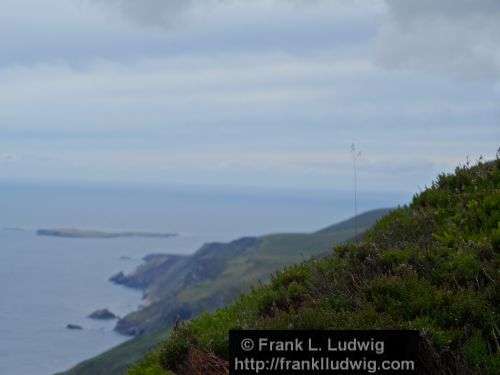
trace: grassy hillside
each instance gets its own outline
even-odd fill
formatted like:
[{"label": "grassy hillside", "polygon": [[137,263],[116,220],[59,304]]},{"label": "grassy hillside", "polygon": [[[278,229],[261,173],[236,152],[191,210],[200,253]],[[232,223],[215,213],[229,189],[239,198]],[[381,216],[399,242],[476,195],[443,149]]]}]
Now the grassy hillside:
[{"label": "grassy hillside", "polygon": [[167,327],[165,330],[153,332],[136,338],[118,346],[98,356],[83,362],[79,364],[70,370],[61,374],[65,374],[72,375],[76,374],[101,375],[123,374],[127,372],[127,368],[132,364],[144,358],[145,354],[155,348],[160,342],[168,337],[169,331]]},{"label": "grassy hillside", "polygon": [[[128,366],[141,358],[167,335],[169,329],[179,319],[188,319],[202,312],[211,311],[227,305],[252,286],[269,280],[272,273],[284,267],[328,252],[334,244],[340,244],[354,237],[354,221],[350,219],[313,233],[275,234],[258,237],[246,237],[227,243],[212,243],[204,245],[193,256],[185,257],[162,255],[153,255],[146,258],[146,263],[140,267],[131,275],[118,275],[113,278],[121,284],[143,289],[150,305],[119,320],[118,327],[121,332],[138,333],[137,337],[97,357],[83,363],[64,374],[71,375],[120,375],[125,373]],[[386,208],[368,212],[356,218],[360,234],[374,225],[376,221],[389,212]]]},{"label": "grassy hillside", "polygon": [[131,371],[128,375],[158,375],[167,373],[166,369],[180,375],[198,373],[217,374],[207,368],[214,359],[219,363],[228,358],[228,330],[233,329],[417,329],[422,333],[418,365],[422,374],[500,374],[499,292],[496,287],[500,274],[500,159],[490,163],[458,168],[453,175],[443,175],[428,189],[415,197],[410,205],[394,211],[379,222],[360,243],[337,246],[331,255],[292,266],[274,275],[270,283],[254,289],[231,305],[212,314],[205,314],[175,329],[166,342]]}]

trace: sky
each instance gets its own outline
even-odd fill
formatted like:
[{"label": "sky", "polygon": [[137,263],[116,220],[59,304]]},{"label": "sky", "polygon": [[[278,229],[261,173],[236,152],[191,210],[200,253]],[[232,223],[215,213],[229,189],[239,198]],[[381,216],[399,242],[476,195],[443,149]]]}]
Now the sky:
[{"label": "sky", "polygon": [[251,186],[279,188],[348,189],[352,186],[351,143],[362,152],[358,161],[361,190],[414,191],[430,183],[437,174],[467,160],[494,157],[500,144],[500,0],[489,0],[167,0],[1,0],[0,9],[0,180],[52,183],[105,183],[158,185],[173,184]]}]

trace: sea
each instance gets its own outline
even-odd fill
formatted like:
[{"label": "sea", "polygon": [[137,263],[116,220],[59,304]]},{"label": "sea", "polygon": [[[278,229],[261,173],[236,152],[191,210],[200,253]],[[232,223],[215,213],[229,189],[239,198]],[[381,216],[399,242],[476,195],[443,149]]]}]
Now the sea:
[{"label": "sea", "polygon": [[[170,186],[166,187],[67,185],[57,186],[1,182],[0,187],[0,375],[50,375],[67,369],[129,339],[113,331],[115,322],[93,321],[87,316],[97,309],[106,308],[121,316],[141,307],[141,291],[118,286],[109,282],[109,277],[120,271],[130,272],[141,263],[144,256],[153,253],[191,254],[206,242],[231,240],[243,236],[280,232],[301,232],[317,230],[353,215],[352,193],[340,191],[313,191],[225,187]],[[103,239],[63,238],[37,236],[36,229],[72,228],[108,231],[121,231],[176,232],[179,236],[168,238],[125,238]],[[410,194],[402,192],[359,192],[359,212],[375,208],[396,206],[408,202]],[[65,327],[69,324],[81,325],[82,330],[70,330]]]}]

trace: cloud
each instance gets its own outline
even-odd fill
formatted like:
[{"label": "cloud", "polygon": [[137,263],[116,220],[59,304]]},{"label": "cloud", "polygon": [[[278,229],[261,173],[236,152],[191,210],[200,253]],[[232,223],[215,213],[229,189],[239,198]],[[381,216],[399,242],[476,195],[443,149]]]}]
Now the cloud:
[{"label": "cloud", "polygon": [[[254,6],[274,7],[274,11],[279,12],[284,9],[273,6],[287,3],[293,7],[300,5],[309,5],[316,6],[322,4],[334,5],[339,12],[355,8],[359,8],[357,1],[352,2],[348,2],[341,0],[143,0],[139,1],[135,0],[86,0],[105,7],[111,10],[119,10],[124,16],[133,21],[144,26],[149,26],[170,27],[182,20],[186,13],[191,11],[206,14],[216,12],[224,13],[223,9],[232,7],[245,6],[245,7]],[[370,9],[381,1],[377,0],[372,0],[364,3],[366,9]]]},{"label": "cloud", "polygon": [[451,74],[460,78],[477,79],[498,79],[500,72],[500,0],[422,0],[418,1],[408,0],[387,0],[388,14],[380,29],[377,42],[377,61],[386,68],[420,70],[426,72]]},{"label": "cloud", "polygon": [[10,35],[1,41],[0,70],[18,65],[55,64],[66,63],[78,68],[85,68],[99,59],[123,63],[134,63],[142,59],[192,55],[202,57],[221,53],[254,54],[280,51],[302,56],[332,51],[337,55],[357,54],[372,37],[376,30],[375,14],[382,11],[374,6],[359,8],[350,3],[322,0],[312,2],[317,6],[298,6],[293,0],[184,0],[180,1],[78,0],[63,1],[55,0],[1,0],[0,5],[0,35]]},{"label": "cloud", "polygon": [[[357,33],[367,42],[366,35],[359,31],[371,24],[362,15],[369,15],[378,22],[379,28],[377,34],[374,60],[382,67],[391,70],[421,71],[425,73],[452,75],[459,78],[496,80],[500,75],[500,1],[496,0],[384,0],[361,1],[323,0],[120,0],[85,0],[101,7],[109,12],[118,13],[138,24],[149,27],[168,28],[188,24],[193,29],[203,29],[215,19],[222,29],[214,33],[217,28],[211,25],[212,41],[208,44],[213,47],[216,40],[225,45],[241,45],[247,48],[252,48],[240,31],[249,29],[260,30],[255,24],[250,25],[240,14],[260,14],[262,20],[274,16],[278,18],[289,12],[301,14],[320,10],[324,14],[329,14],[329,24],[349,24],[353,29],[346,32],[338,30],[345,38],[355,38]],[[278,48],[283,44],[269,43],[281,29],[273,30],[268,27],[261,35],[254,35],[263,46]],[[330,43],[318,33],[313,40],[320,36],[325,49],[334,49],[338,46]],[[310,34],[310,28],[314,29],[314,22],[305,27],[297,27],[306,34]],[[332,32],[331,26],[322,26],[328,28],[330,36],[335,39],[339,33]],[[300,43],[300,34],[293,39],[304,48],[309,43]],[[227,36],[238,36],[236,42]],[[353,23],[356,18],[364,22]],[[348,18],[350,22],[341,22]]]},{"label": "cloud", "polygon": [[[452,80],[445,72],[461,76],[489,78],[495,70],[495,49],[486,49],[499,38],[486,32],[498,28],[492,20],[497,11],[496,2],[431,1],[389,1],[387,6],[382,0],[178,0],[72,0],[3,0],[0,4],[0,33],[11,36],[1,42],[0,83],[2,154],[16,155],[15,162],[7,162],[1,156],[2,175],[10,178],[71,179],[136,181],[155,177],[160,183],[174,180],[201,183],[217,180],[221,183],[329,186],[351,183],[349,145],[356,140],[367,159],[359,167],[366,187],[402,186],[410,188],[429,181],[433,173],[469,156],[494,152],[498,146],[500,82]],[[378,42],[378,65],[374,64],[374,41]]]},{"label": "cloud", "polygon": [[193,0],[114,0],[90,0],[90,1],[100,5],[111,6],[111,7],[120,11],[127,17],[142,25],[166,26],[171,24],[184,12],[199,1]]}]

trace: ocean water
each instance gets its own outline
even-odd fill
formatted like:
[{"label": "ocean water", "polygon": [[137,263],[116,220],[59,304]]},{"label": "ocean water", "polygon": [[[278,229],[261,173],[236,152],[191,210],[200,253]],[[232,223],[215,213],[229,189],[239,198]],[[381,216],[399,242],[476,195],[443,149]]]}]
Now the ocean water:
[{"label": "ocean water", "polygon": [[[0,375],[48,375],[67,369],[81,361],[104,351],[128,339],[112,331],[115,322],[92,321],[86,317],[96,309],[108,308],[119,316],[139,308],[141,301],[141,292],[114,285],[107,280],[118,271],[130,271],[140,264],[143,256],[157,252],[184,254],[192,253],[204,243],[210,241],[227,241],[240,236],[289,231],[310,231],[326,226],[352,215],[352,199],[348,192],[329,192],[281,191],[246,189],[160,188],[62,187],[10,185],[2,184],[0,188]],[[167,238],[71,239],[36,236],[36,229],[61,227],[107,230],[136,230],[179,233],[179,237]],[[361,193],[360,198],[360,211],[374,208],[393,206],[407,201],[410,195],[402,193]],[[69,323],[81,325],[84,330],[74,331],[65,328]]]}]

